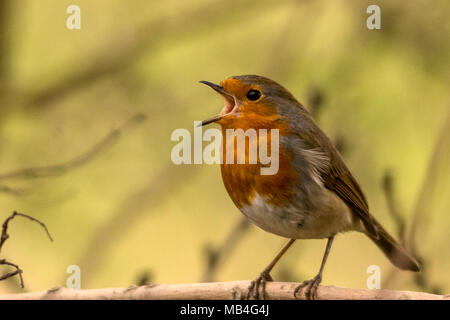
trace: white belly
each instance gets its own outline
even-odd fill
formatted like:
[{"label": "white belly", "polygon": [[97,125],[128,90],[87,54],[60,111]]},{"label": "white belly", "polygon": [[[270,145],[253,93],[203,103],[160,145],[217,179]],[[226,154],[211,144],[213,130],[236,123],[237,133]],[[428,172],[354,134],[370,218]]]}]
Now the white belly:
[{"label": "white belly", "polygon": [[317,205],[312,207],[306,208],[300,203],[290,204],[285,207],[279,207],[269,203],[262,197],[258,193],[253,199],[251,204],[241,208],[241,212],[254,223],[265,231],[279,235],[287,238],[298,239],[319,239],[331,237],[339,232],[343,232],[355,229],[353,215],[350,210],[340,198],[330,191],[323,189],[317,196]]}]

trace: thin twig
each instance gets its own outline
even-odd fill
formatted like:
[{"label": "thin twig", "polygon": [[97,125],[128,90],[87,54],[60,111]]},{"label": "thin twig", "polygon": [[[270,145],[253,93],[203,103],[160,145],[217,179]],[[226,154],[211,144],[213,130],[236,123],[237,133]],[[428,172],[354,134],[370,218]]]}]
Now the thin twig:
[{"label": "thin twig", "polygon": [[447,112],[447,116],[438,136],[428,167],[426,175],[421,187],[412,215],[412,219],[409,235],[409,243],[413,253],[417,253],[417,231],[420,225],[424,224],[425,215],[429,212],[428,207],[429,199],[434,193],[434,187],[439,179],[441,173],[438,169],[439,167],[439,163],[444,163],[444,165],[448,165],[449,154],[448,141],[450,141],[450,112]]},{"label": "thin twig", "polygon": [[316,121],[319,117],[320,112],[321,108],[323,105],[325,97],[324,93],[319,86],[315,85],[310,85],[307,91],[307,106],[309,111],[313,117]]},{"label": "thin twig", "polygon": [[420,254],[417,245],[417,234],[419,227],[426,224],[425,216],[429,213],[429,202],[435,191],[435,187],[441,173],[441,165],[447,166],[449,153],[448,142],[450,139],[450,112],[449,112],[441,129],[438,135],[437,141],[435,146],[428,166],[427,173],[421,187],[412,215],[412,219],[411,226],[408,238],[411,252],[415,255],[422,264],[422,272],[415,275],[414,279],[419,288],[424,288],[432,292],[438,293],[443,292],[439,285],[433,284],[430,282],[427,271],[424,267],[425,261],[424,256]]},{"label": "thin twig", "polygon": [[[77,72],[70,74],[66,79],[62,79],[55,84],[39,92],[30,94],[22,93],[21,96],[28,96],[28,102],[25,107],[31,109],[42,109],[76,91],[80,89],[85,88],[100,79],[118,74],[140,59],[140,57],[149,52],[165,39],[179,35],[192,35],[193,30],[201,29],[206,24],[213,20],[215,24],[230,23],[229,14],[231,12],[246,16],[245,6],[255,4],[259,2],[253,0],[244,2],[229,2],[225,7],[221,1],[199,6],[186,10],[175,19],[169,19],[164,15],[145,23],[130,32],[123,34],[101,50],[99,54],[90,61],[88,67]],[[264,6],[253,6],[253,15],[256,10],[264,10]]]},{"label": "thin twig", "polygon": [[[403,216],[400,212],[396,203],[396,199],[394,189],[394,178],[392,173],[390,170],[386,170],[383,176],[381,185],[387,202],[388,208],[388,212],[397,228],[397,232],[400,243],[404,246],[406,241],[405,236],[406,235],[405,230],[406,225],[405,220]],[[391,267],[390,271],[383,279],[382,287],[384,288],[390,285],[391,282],[395,280],[395,276],[397,272],[397,269]]]},{"label": "thin twig", "polygon": [[[439,164],[447,158],[446,153],[446,144],[450,136],[450,114],[449,112],[442,129],[438,137],[436,145],[433,151],[431,159],[424,182],[422,184],[417,201],[414,208],[412,216],[409,234],[406,231],[406,224],[402,215],[397,208],[393,188],[393,177],[386,174],[383,180],[383,187],[390,211],[389,212],[397,226],[401,241],[406,248],[408,248],[420,263],[422,268],[421,272],[414,275],[414,281],[419,288],[425,291],[436,293],[440,293],[442,290],[439,285],[433,284],[430,282],[427,268],[428,264],[425,258],[418,251],[416,237],[418,226],[423,223],[424,215],[428,212],[427,208],[430,196],[433,194],[433,187],[438,178],[439,170],[438,172]],[[383,288],[393,281],[398,270],[393,268],[383,281]]]},{"label": "thin twig", "polygon": [[[26,218],[39,224],[44,228],[50,240],[53,241],[53,239],[50,234],[45,224],[39,220],[31,216],[14,211],[12,215],[7,218],[4,222],[2,226],[2,231],[0,239],[0,253],[3,246],[6,241],[11,236],[7,233],[9,222],[17,216],[20,216]],[[22,275],[23,271],[19,267],[19,266],[5,259],[0,259],[0,265],[8,265],[13,267],[17,270],[8,273],[4,275],[0,276],[0,281],[14,276],[18,274],[20,279],[20,284],[23,289],[24,287],[24,283]]]},{"label": "thin twig", "polygon": [[22,189],[11,188],[11,187],[4,185],[0,185],[0,193],[4,193],[16,196],[20,196],[25,194],[25,191]]},{"label": "thin twig", "polygon": [[145,214],[150,214],[155,211],[157,206],[163,203],[164,199],[171,196],[177,189],[185,186],[178,182],[188,180],[197,173],[198,168],[191,166],[181,166],[177,167],[170,162],[162,168],[141,188],[133,193],[116,206],[116,208],[104,224],[98,227],[94,235],[79,259],[78,264],[83,266],[84,273],[90,277],[94,278],[101,261],[108,252],[115,247],[130,230],[130,225],[136,223],[141,216]]},{"label": "thin twig", "polygon": [[53,239],[50,234],[45,224],[39,220],[31,216],[14,211],[12,215],[7,218],[4,222],[2,228],[2,232],[0,240],[0,252],[5,242],[9,237],[9,235],[7,232],[9,222],[17,216],[20,216],[26,218],[39,224],[43,227],[51,241],[53,241]]},{"label": "thin twig", "polygon": [[404,246],[406,241],[405,237],[406,227],[405,217],[401,214],[395,199],[396,199],[395,195],[394,184],[393,176],[391,170],[386,170],[382,180],[382,186],[389,210],[388,210],[397,228],[397,233],[400,241]]},{"label": "thin twig", "polygon": [[16,270],[5,274],[0,276],[0,281],[3,280],[5,280],[12,277],[16,275],[19,275],[20,283],[21,288],[24,288],[24,283],[22,274],[23,272],[24,271],[20,269],[19,266],[6,260],[7,259],[1,259],[0,261],[0,265],[8,265],[14,267]]},{"label": "thin twig", "polygon": [[0,53],[1,51],[0,58],[0,82],[5,79],[6,79],[11,67],[11,63],[7,63],[10,58],[11,47],[9,43],[10,41],[9,36],[10,38],[10,33],[8,25],[12,19],[10,14],[12,5],[12,1],[8,0],[0,0]]},{"label": "thin twig", "polygon": [[18,170],[6,173],[0,175],[0,180],[5,180],[21,178],[26,179],[41,178],[61,175],[65,173],[69,170],[83,165],[96,156],[107,147],[115,143],[123,131],[132,127],[140,123],[147,118],[145,115],[140,113],[135,115],[118,128],[113,130],[99,142],[84,153],[68,161],[56,165],[37,167],[32,167]]},{"label": "thin twig", "polygon": [[233,250],[237,245],[244,234],[246,233],[250,226],[250,222],[246,217],[242,217],[237,224],[233,227],[231,231],[226,238],[223,243],[214,249],[209,247],[206,248],[207,252],[207,256],[206,258],[207,262],[206,269],[202,277],[202,281],[207,282],[213,281],[215,273],[218,269],[219,263],[226,260],[225,258],[230,255]]}]

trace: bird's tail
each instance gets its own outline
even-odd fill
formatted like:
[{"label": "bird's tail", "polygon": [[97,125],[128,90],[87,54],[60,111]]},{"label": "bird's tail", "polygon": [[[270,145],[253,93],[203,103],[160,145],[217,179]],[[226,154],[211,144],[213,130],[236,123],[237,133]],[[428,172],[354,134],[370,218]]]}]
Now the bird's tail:
[{"label": "bird's tail", "polygon": [[408,270],[416,272],[420,271],[420,266],[418,262],[391,236],[388,233],[374,218],[373,222],[378,234],[378,238],[370,234],[371,233],[366,233],[371,240],[378,246],[392,263],[397,267],[404,270]]}]

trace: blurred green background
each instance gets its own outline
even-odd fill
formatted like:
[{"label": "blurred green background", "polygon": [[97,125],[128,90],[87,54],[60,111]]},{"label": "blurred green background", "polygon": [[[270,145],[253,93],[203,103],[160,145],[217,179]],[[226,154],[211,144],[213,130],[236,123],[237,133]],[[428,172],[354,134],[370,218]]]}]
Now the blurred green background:
[{"label": "blurred green background", "polygon": [[[422,275],[396,271],[378,249],[363,235],[350,233],[338,236],[325,269],[323,284],[365,289],[368,265],[380,265],[382,287],[450,293],[449,213],[450,205],[450,93],[450,2],[444,0],[378,1],[252,1],[44,0],[0,0],[0,222],[15,210],[32,215],[46,223],[55,240],[52,244],[38,225],[18,217],[9,224],[10,239],[4,244],[0,256],[18,264],[24,271],[25,289],[20,289],[16,277],[0,283],[0,293],[43,290],[66,283],[68,265],[81,267],[82,288],[120,287],[151,282],[180,283],[207,280],[220,281],[255,278],[287,240],[250,226],[236,231],[243,219],[223,188],[218,165],[175,166],[170,159],[172,131],[177,128],[193,129],[193,121],[205,119],[219,112],[223,101],[213,92],[198,83],[199,79],[217,82],[230,76],[249,73],[267,76],[286,86],[304,105],[309,106],[323,129],[340,147],[346,161],[367,194],[372,213],[424,263]],[[316,275],[325,247],[325,240],[299,240],[276,267],[272,276],[278,280],[301,281]],[[366,7],[371,4],[380,5],[382,30],[366,29]],[[81,30],[66,29],[67,7],[73,3],[81,7]],[[224,253],[214,266],[214,252]],[[13,269],[2,267],[2,274]]]}]

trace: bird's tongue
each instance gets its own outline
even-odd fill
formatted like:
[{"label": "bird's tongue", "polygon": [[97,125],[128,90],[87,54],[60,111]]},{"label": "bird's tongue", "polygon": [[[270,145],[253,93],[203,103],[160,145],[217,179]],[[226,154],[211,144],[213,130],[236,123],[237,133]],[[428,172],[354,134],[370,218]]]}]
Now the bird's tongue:
[{"label": "bird's tongue", "polygon": [[224,96],[224,106],[220,113],[222,115],[223,115],[227,114],[231,112],[235,106],[235,102],[232,98]]}]

